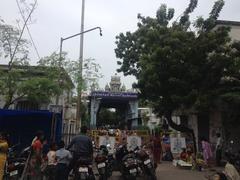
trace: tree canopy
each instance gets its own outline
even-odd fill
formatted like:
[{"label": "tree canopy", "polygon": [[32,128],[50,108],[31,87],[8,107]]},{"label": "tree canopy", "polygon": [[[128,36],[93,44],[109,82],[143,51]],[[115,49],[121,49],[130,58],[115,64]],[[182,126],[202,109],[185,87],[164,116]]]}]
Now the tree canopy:
[{"label": "tree canopy", "polygon": [[28,57],[30,44],[28,40],[22,38],[23,29],[19,29],[14,26],[6,24],[3,20],[0,20],[0,54],[1,60],[7,61],[7,65],[1,65],[0,72],[1,77],[0,80],[0,95],[4,98],[5,102],[2,108],[8,109],[10,106],[23,98],[27,98],[32,101],[39,103],[46,103],[50,102],[51,98],[58,95],[62,92],[63,87],[59,87],[59,83],[55,82],[57,81],[56,74],[52,73],[56,70],[56,66],[48,67],[44,67],[30,66]]},{"label": "tree canopy", "polygon": [[231,41],[229,34],[230,28],[225,26],[216,26],[218,17],[224,4],[223,0],[216,1],[207,19],[200,17],[195,22],[190,22],[189,17],[197,6],[197,0],[191,0],[188,6],[179,19],[173,21],[174,13],[174,9],[170,8],[168,9],[166,5],[162,5],[157,11],[155,18],[138,15],[139,22],[137,31],[133,32],[120,33],[116,38],[117,47],[115,50],[116,56],[123,60],[117,62],[121,67],[117,70],[127,75],[134,75],[138,81],[135,87],[139,89],[141,97],[147,99],[153,106],[157,113],[168,117],[169,123],[172,127],[178,130],[193,131],[188,128],[176,125],[171,120],[171,115],[174,110],[191,108],[200,111],[206,111],[215,106],[217,100],[235,99],[240,97],[239,89],[240,85],[239,80],[240,76],[239,67],[240,63],[239,54],[240,43]]}]

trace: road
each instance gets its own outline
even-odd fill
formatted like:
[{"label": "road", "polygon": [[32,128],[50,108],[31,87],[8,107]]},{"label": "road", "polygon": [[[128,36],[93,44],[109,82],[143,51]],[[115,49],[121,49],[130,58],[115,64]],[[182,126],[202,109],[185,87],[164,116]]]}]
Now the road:
[{"label": "road", "polygon": [[[202,172],[181,169],[172,165],[172,163],[162,162],[164,163],[160,164],[156,171],[158,180],[207,180],[207,178],[204,178],[207,176],[214,173],[210,170],[206,170]],[[110,180],[120,180],[121,178],[121,176],[119,172],[114,172],[112,178],[111,176]],[[139,180],[141,179],[140,177]]]}]

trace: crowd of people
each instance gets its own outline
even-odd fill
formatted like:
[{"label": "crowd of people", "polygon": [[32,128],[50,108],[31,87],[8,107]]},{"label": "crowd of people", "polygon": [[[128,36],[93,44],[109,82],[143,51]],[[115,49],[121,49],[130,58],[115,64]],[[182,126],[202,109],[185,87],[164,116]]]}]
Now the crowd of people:
[{"label": "crowd of people", "polygon": [[27,173],[28,179],[33,180],[40,180],[44,179],[51,180],[67,180],[70,172],[73,169],[76,162],[80,157],[89,157],[90,161],[92,161],[93,155],[93,150],[91,138],[86,135],[87,129],[84,125],[81,129],[81,134],[74,137],[68,147],[65,147],[65,143],[61,140],[59,143],[51,142],[49,146],[45,140],[43,132],[38,132],[31,145],[32,149],[31,151],[30,160],[28,164]]},{"label": "crowd of people", "polygon": [[43,132],[38,132],[32,143],[31,147],[32,147],[30,160],[28,165],[27,172],[27,176],[32,180],[41,180],[44,178],[50,180],[56,180],[54,179],[63,180],[67,180],[68,178],[68,168],[70,163],[72,159],[72,155],[69,151],[65,149],[65,145],[64,141],[60,141],[58,144],[54,143],[55,142],[50,143],[49,147],[46,147],[47,145],[46,141],[44,140],[44,136]]},{"label": "crowd of people", "polygon": [[[86,157],[89,159],[89,163],[93,161],[93,147],[92,140],[87,134],[87,127],[83,126],[81,129],[81,134],[73,138],[67,148],[63,140],[57,143],[53,142],[48,143],[45,138],[43,132],[39,131],[34,138],[31,145],[31,151],[26,174],[30,180],[39,180],[43,179],[54,180],[67,180],[70,172],[73,169],[76,162],[80,157]],[[181,153],[179,157],[182,161],[194,164],[199,164],[209,166],[210,161],[213,157],[212,149],[210,144],[205,138],[201,138],[202,157],[197,156],[190,147],[186,148],[183,148]],[[155,135],[151,137],[149,142],[147,144],[153,155],[154,162],[156,166],[161,163],[161,160],[165,160],[169,161],[173,160],[173,155],[172,155],[170,147],[164,147],[162,138],[158,132]],[[8,146],[7,135],[1,132],[0,137],[0,179],[2,179],[4,174],[4,166],[7,158]],[[236,169],[233,165],[232,159],[229,157],[226,164],[224,174],[216,174],[216,177],[221,177],[225,174],[231,180],[240,180],[239,174]],[[216,165],[221,165],[222,144],[222,140],[220,134],[217,134],[217,138],[215,150],[216,160]],[[119,132],[117,130],[117,134],[122,134],[122,139],[126,139],[127,135],[125,131]]]}]

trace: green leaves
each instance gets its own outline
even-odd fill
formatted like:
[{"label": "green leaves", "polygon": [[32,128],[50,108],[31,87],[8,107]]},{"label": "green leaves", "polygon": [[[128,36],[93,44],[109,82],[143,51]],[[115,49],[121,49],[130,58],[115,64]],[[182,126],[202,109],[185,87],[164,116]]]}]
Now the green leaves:
[{"label": "green leaves", "polygon": [[[6,60],[8,57],[10,62],[15,61],[24,61],[29,60],[28,57],[28,53],[29,53],[28,49],[29,43],[27,40],[20,38],[22,39],[19,39],[20,33],[19,29],[11,25],[5,24],[4,22],[0,21],[0,53]],[[16,53],[15,55],[14,52],[14,51],[17,46]]]},{"label": "green leaves", "polygon": [[58,85],[53,81],[48,78],[44,77],[38,77],[34,78],[24,81],[21,85],[18,92],[20,94],[25,94],[28,98],[30,100],[34,102],[43,103],[49,103],[51,99],[51,97],[53,97],[60,94],[61,92],[61,91]]},{"label": "green leaves", "polygon": [[224,0],[217,0],[214,5],[212,9],[212,10],[209,15],[210,15],[209,18],[212,19],[217,20],[222,9],[225,3]]},{"label": "green leaves", "polygon": [[179,24],[179,25],[185,29],[186,30],[189,28],[190,24],[189,18],[189,14],[193,12],[197,6],[198,0],[190,0],[189,6],[187,7],[180,19]]},{"label": "green leaves", "polygon": [[117,38],[117,47],[115,50],[116,56],[123,60],[118,62],[120,66],[119,70],[126,75],[134,75],[138,80],[136,87],[141,92],[141,96],[148,100],[159,113],[170,111],[183,107],[188,108],[194,108],[200,111],[215,106],[216,100],[223,99],[229,99],[239,97],[236,93],[232,93],[236,87],[240,87],[239,81],[240,77],[239,67],[240,69],[240,46],[238,42],[232,43],[229,36],[230,27],[221,27],[215,28],[217,18],[224,4],[222,0],[216,1],[210,14],[207,20],[201,17],[195,22],[196,32],[188,29],[189,23],[189,14],[192,13],[197,6],[197,0],[192,0],[184,12],[179,21],[169,25],[169,20],[173,18],[173,10],[167,9],[167,5],[162,5],[157,12],[156,18],[138,16],[139,21],[138,29],[134,32],[121,33]]}]

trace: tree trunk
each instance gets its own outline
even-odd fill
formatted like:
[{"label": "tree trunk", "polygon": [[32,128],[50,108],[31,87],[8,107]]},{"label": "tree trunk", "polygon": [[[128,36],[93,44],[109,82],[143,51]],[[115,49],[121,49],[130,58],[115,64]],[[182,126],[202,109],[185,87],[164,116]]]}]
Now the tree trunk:
[{"label": "tree trunk", "polygon": [[6,102],[3,107],[3,109],[9,109],[9,108],[12,103],[10,102]]},{"label": "tree trunk", "polygon": [[10,105],[14,104],[14,103],[26,95],[23,94],[18,97],[14,99],[13,100],[13,95],[9,95],[9,97],[6,101],[3,107],[3,109],[9,109]]},{"label": "tree trunk", "polygon": [[13,96],[12,95],[8,95],[8,98],[7,96],[6,101],[3,107],[3,109],[9,109],[10,105],[13,103],[12,98]]},{"label": "tree trunk", "polygon": [[171,112],[167,112],[165,115],[166,119],[167,117],[168,123],[170,126],[172,128],[178,131],[188,133],[192,136],[194,148],[193,150],[196,155],[197,150],[196,141],[195,134],[193,130],[193,129],[187,127],[180,124],[181,125],[179,125],[174,122],[173,122],[172,118],[172,114]]}]

